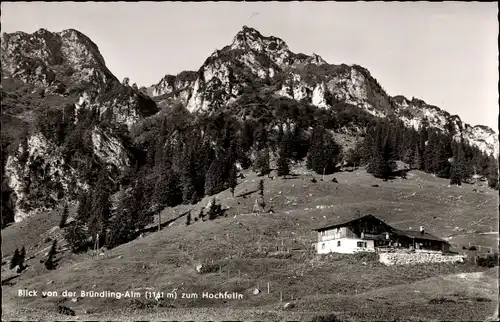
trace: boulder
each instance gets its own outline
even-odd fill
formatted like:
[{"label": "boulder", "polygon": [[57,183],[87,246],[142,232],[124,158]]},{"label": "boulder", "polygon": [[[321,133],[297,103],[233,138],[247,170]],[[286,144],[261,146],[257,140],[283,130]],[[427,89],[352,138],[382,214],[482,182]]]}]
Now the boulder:
[{"label": "boulder", "polygon": [[283,305],[283,309],[290,309],[294,307],[294,304],[290,302],[288,302]]},{"label": "boulder", "polygon": [[252,291],[252,294],[257,295],[260,293],[260,290],[256,288]]},{"label": "boulder", "polygon": [[204,265],[200,264],[196,266],[196,271],[199,273],[201,273],[203,268],[203,266]]}]

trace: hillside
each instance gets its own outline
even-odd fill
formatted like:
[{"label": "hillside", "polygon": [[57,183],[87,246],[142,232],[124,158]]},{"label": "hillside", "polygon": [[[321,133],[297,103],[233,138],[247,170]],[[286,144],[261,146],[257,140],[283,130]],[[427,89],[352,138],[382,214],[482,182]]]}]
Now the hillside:
[{"label": "hillside", "polygon": [[[419,290],[427,295],[399,300],[399,307],[411,305],[414,319],[464,320],[482,320],[492,313],[495,302],[474,300],[478,298],[496,299],[494,290],[487,288],[468,289],[457,283],[441,282],[439,288],[432,288],[436,280],[449,280],[448,274],[484,271],[470,264],[448,264],[408,267],[385,267],[369,257],[352,257],[344,255],[316,256],[311,245],[317,236],[310,230],[343,217],[355,216],[357,211],[374,214],[400,230],[425,225],[430,233],[446,238],[456,232],[456,228],[464,229],[468,240],[477,245],[495,247],[498,241],[494,238],[485,241],[479,233],[489,231],[497,220],[495,192],[487,188],[481,193],[473,192],[473,186],[447,187],[447,182],[418,171],[410,174],[407,180],[387,182],[372,178],[363,171],[327,175],[324,180],[301,167],[293,169],[295,173],[304,173],[292,179],[264,179],[266,203],[276,211],[272,214],[249,215],[256,194],[233,198],[228,190],[216,195],[216,200],[228,209],[227,217],[205,222],[197,221],[186,227],[184,216],[158,232],[145,233],[144,237],[117,247],[98,260],[86,255],[62,255],[59,268],[55,272],[35,270],[40,255],[29,262],[30,267],[15,280],[13,286],[2,286],[3,303],[8,303],[7,312],[20,312],[42,312],[43,316],[54,316],[55,298],[18,298],[15,294],[19,288],[60,291],[67,290],[104,290],[123,291],[150,287],[156,290],[197,293],[223,291],[243,293],[244,299],[239,301],[195,300],[177,300],[153,310],[135,311],[134,316],[149,316],[155,319],[169,318],[222,319],[230,315],[247,320],[250,316],[286,319],[295,317],[309,319],[321,312],[332,313],[329,308],[335,303],[333,311],[347,318],[360,318],[359,305],[365,308],[365,317],[379,317],[374,305],[384,312],[383,319],[398,316],[391,301],[382,300],[392,293]],[[106,318],[127,307],[139,309],[148,302],[129,299],[84,298],[75,302],[65,302],[76,311],[79,319]],[[250,172],[240,180],[236,190],[236,196],[255,190],[259,178]],[[429,312],[429,299],[454,295],[462,297],[452,309],[446,305],[433,305]],[[166,222],[193,206],[181,206],[165,209],[161,217]],[[214,273],[198,274],[195,267],[201,263],[215,266]],[[284,302],[296,303],[290,311],[280,309],[280,291]],[[208,202],[209,197],[194,205],[193,217]],[[7,227],[1,237],[8,239],[13,227]],[[297,249],[288,253],[276,253],[276,246],[280,249]],[[251,292],[257,287],[263,292],[255,297]],[[339,183],[330,182],[334,175]],[[309,182],[315,175],[317,183]],[[271,293],[266,294],[269,281]]]}]

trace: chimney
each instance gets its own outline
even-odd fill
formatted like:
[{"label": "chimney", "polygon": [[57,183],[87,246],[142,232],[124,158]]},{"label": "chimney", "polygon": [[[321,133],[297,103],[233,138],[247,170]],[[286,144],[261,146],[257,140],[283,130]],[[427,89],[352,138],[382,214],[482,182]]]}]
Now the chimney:
[{"label": "chimney", "polygon": [[420,231],[421,235],[424,235],[425,231],[423,226],[420,226]]}]

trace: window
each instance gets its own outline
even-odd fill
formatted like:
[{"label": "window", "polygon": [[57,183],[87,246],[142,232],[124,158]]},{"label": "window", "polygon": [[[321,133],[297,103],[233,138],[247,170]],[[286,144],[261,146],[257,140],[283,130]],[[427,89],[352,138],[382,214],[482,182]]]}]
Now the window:
[{"label": "window", "polygon": [[341,245],[341,241],[337,241],[337,247],[340,247]]},{"label": "window", "polygon": [[357,247],[362,247],[366,248],[367,247],[367,243],[365,242],[358,241],[357,243]]}]

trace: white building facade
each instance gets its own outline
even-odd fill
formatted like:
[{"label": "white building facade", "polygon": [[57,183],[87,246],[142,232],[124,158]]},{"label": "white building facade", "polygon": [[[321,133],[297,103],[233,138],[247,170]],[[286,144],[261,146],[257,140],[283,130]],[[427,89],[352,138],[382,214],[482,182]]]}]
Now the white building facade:
[{"label": "white building facade", "polygon": [[318,254],[325,254],[333,252],[338,253],[352,254],[358,252],[375,252],[375,245],[374,240],[365,239],[354,236],[349,232],[347,227],[339,227],[318,232],[318,241],[316,247]]}]

